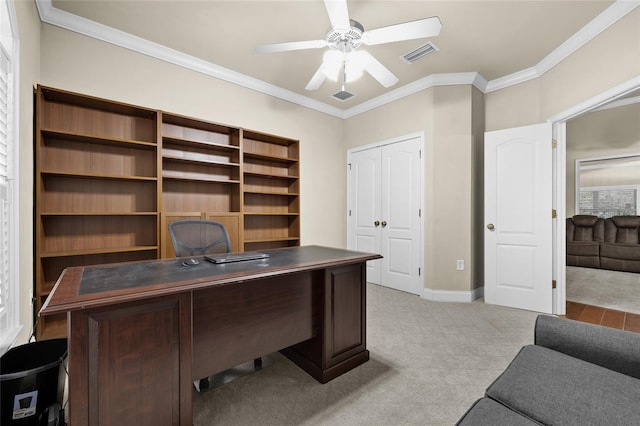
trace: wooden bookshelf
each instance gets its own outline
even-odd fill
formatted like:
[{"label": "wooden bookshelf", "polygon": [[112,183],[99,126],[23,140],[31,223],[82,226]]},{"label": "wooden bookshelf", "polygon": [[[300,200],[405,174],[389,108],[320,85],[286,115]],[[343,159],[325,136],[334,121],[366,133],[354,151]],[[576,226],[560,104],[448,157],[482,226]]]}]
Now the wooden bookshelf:
[{"label": "wooden bookshelf", "polygon": [[297,246],[300,242],[299,166],[299,141],[261,133],[244,130],[243,135],[243,202],[244,224],[244,247],[245,251],[284,247]]},{"label": "wooden bookshelf", "polygon": [[[35,311],[39,310],[62,271],[69,266],[152,259],[158,257],[159,241],[157,236],[158,220],[156,111],[45,87],[38,87],[35,92],[36,101],[35,164]],[[37,339],[66,336],[66,316],[38,318]]]},{"label": "wooden bookshelf", "polygon": [[[35,178],[34,310],[38,312],[65,267],[175,257],[167,227],[172,221],[190,218],[205,218],[223,223],[230,234],[233,252],[300,245],[299,141],[147,108],[41,86],[35,89]],[[38,318],[36,338],[41,339],[66,336],[66,316]]]},{"label": "wooden bookshelf", "polygon": [[208,218],[224,224],[232,242],[232,250],[241,251],[241,230],[239,225],[241,216],[240,188],[241,182],[241,129],[173,114],[162,113],[161,127],[162,143],[162,227],[161,234],[163,243],[161,253],[163,258],[175,256],[167,228],[172,221],[190,218]]}]

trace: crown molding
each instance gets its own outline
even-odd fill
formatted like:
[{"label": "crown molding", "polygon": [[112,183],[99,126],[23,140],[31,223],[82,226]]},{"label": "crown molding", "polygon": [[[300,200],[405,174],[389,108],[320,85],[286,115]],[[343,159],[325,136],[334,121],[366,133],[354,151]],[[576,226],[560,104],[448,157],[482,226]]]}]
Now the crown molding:
[{"label": "crown molding", "polygon": [[467,73],[455,73],[433,74],[388,92],[377,97],[347,109],[344,112],[343,118],[347,119],[357,115],[379,107],[405,97],[436,86],[463,85],[473,85],[483,92],[488,82],[478,73],[473,72]]},{"label": "crown molding", "polygon": [[573,35],[557,48],[549,54],[533,67],[499,78],[489,81],[485,93],[487,93],[498,90],[530,80],[540,77],[612,25],[640,5],[640,1],[634,0],[618,0],[609,7],[585,26]]},{"label": "crown molding", "polygon": [[36,0],[36,5],[42,22],[63,28],[179,66],[296,104],[311,109],[342,119],[346,119],[435,86],[458,85],[472,85],[485,94],[540,77],[620,19],[640,5],[640,0],[618,0],[533,67],[502,77],[488,81],[477,72],[437,74],[430,75],[344,110],[339,108],[201,59],[93,21],[72,14],[53,7],[51,0]]},{"label": "crown molding", "polygon": [[343,110],[333,106],[293,92],[263,81],[164,46],[113,28],[69,13],[53,7],[51,0],[36,0],[37,8],[42,22],[56,26],[155,58],[176,65],[253,90],[343,119]]}]

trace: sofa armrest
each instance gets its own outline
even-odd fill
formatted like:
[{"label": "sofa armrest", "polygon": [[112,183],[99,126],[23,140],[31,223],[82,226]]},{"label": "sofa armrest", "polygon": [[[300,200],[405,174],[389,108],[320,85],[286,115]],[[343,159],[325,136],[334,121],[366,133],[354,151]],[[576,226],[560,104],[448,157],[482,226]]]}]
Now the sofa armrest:
[{"label": "sofa armrest", "polygon": [[640,334],[597,325],[549,316],[541,315],[536,319],[534,339],[535,344],[539,345],[594,364],[640,379]]}]

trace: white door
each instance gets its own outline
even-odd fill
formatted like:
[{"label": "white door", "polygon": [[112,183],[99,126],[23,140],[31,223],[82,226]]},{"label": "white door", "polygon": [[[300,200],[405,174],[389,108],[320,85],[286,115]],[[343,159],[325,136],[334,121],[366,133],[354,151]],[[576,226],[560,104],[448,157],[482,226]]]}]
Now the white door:
[{"label": "white door", "polygon": [[540,312],[552,313],[552,130],[550,123],[535,125],[485,133],[485,285],[484,294],[486,303],[495,304]]},{"label": "white door", "polygon": [[[375,148],[353,153],[350,159],[350,195],[351,201],[349,247],[354,250],[373,253],[381,253],[380,235],[381,187],[381,157],[379,148]],[[381,284],[381,261],[377,260],[367,261],[367,281],[376,284]]]},{"label": "white door", "polygon": [[381,230],[382,258],[381,263],[382,284],[403,291],[416,294],[421,294],[423,285],[419,274],[421,234],[420,219],[421,189],[421,166],[419,139],[418,138],[383,146],[381,150],[382,166]]},{"label": "white door", "polygon": [[421,265],[421,252],[422,242],[421,217],[422,175],[421,138],[416,137],[352,153],[350,157],[351,170],[350,175],[350,249],[380,253],[384,258],[368,262],[367,281],[414,294],[422,294]]}]

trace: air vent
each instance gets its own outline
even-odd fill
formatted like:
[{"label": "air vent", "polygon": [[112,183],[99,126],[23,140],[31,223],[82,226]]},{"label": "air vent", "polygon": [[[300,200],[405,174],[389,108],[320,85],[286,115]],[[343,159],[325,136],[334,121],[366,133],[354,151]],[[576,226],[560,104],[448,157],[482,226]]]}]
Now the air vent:
[{"label": "air vent", "polygon": [[401,59],[405,62],[411,64],[421,59],[430,54],[437,52],[439,49],[434,43],[428,42],[422,46],[402,56]]},{"label": "air vent", "polygon": [[355,96],[355,95],[351,93],[344,90],[342,90],[330,96],[333,98],[343,102]]}]

